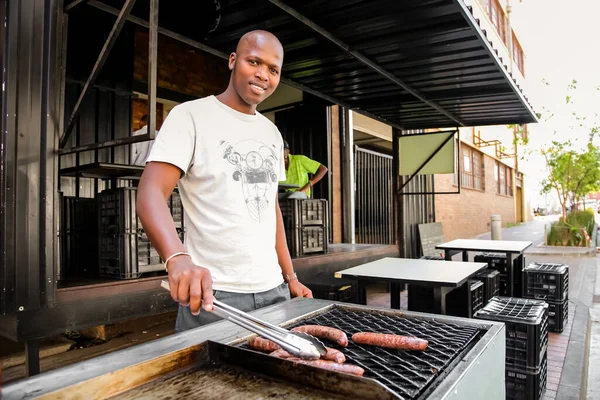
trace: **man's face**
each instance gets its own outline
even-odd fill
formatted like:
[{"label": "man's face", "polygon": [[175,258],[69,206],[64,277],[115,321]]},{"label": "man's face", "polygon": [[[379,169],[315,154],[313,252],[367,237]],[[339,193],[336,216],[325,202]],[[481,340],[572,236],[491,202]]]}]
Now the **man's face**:
[{"label": "man's face", "polygon": [[255,106],[259,104],[267,98],[274,92],[278,85],[280,80],[280,75],[283,59],[283,51],[280,44],[267,37],[258,37],[247,41],[238,48],[238,52],[230,54],[229,65],[233,72],[232,77],[233,86],[236,92],[239,96],[246,104]]},{"label": "man's face", "polygon": [[285,149],[284,152],[284,160],[286,164],[289,162],[289,156],[290,152],[289,149]]}]

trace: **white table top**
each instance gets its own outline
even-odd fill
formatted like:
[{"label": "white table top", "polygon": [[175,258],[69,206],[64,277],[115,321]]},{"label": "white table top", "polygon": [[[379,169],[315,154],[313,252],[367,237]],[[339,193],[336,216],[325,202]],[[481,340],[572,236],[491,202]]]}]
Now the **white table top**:
[{"label": "white table top", "polygon": [[492,240],[462,239],[458,239],[445,243],[436,246],[437,249],[452,250],[458,250],[477,251],[488,252],[521,253],[526,249],[532,245],[532,242],[526,241],[514,241]]},{"label": "white table top", "polygon": [[344,277],[354,277],[398,281],[410,284],[419,284],[424,286],[445,287],[457,287],[466,282],[468,278],[487,267],[487,263],[446,261],[419,259],[389,258],[384,258],[372,262],[337,272],[334,275],[339,278]]}]

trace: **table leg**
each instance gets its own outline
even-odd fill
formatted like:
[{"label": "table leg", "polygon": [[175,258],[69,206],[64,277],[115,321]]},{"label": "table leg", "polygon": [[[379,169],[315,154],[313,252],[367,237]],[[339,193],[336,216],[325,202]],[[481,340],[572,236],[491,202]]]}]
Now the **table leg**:
[{"label": "table leg", "polygon": [[438,314],[446,315],[446,296],[449,292],[449,288],[445,287],[437,287],[439,288],[434,288],[433,293],[434,293],[435,311]]},{"label": "table leg", "polygon": [[40,373],[39,345],[39,341],[35,339],[33,340],[27,340],[25,344],[26,358],[26,366],[27,376],[31,376],[36,375]]},{"label": "table leg", "polygon": [[401,289],[403,285],[401,283],[395,282],[391,282],[390,285],[390,300],[391,308],[394,309],[401,309]]},{"label": "table leg", "polygon": [[507,266],[508,294],[508,295],[512,297],[516,296],[515,290],[514,271],[514,261],[513,254],[511,253],[506,253]]},{"label": "table leg", "polygon": [[468,262],[469,260],[469,255],[468,251],[464,250],[466,251],[462,251],[462,258],[463,262]]},{"label": "table leg", "polygon": [[367,303],[366,282],[360,279],[357,279],[357,298],[358,304],[365,305],[367,305]]},{"label": "table leg", "polygon": [[445,250],[444,251],[444,256],[446,261],[452,261],[452,257],[454,254],[452,250],[448,249],[447,249]]}]

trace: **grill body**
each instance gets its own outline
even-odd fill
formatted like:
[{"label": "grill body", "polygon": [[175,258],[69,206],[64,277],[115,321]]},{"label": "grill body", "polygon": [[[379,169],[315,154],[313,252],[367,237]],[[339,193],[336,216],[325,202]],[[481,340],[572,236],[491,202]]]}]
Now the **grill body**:
[{"label": "grill body", "polygon": [[[285,395],[285,384],[291,388],[287,398],[312,398],[308,396],[293,396],[299,382],[287,377],[310,376],[310,382],[325,382],[324,388],[333,392],[331,396],[319,395],[315,398],[339,398],[339,394],[364,393],[377,393],[376,398],[403,399],[463,399],[484,398],[488,400],[505,399],[504,381],[505,335],[504,325],[496,322],[390,310],[380,310],[365,306],[357,306],[323,300],[295,299],[256,311],[254,315],[266,321],[286,327],[314,323],[342,328],[350,337],[353,333],[366,330],[383,333],[411,334],[431,341],[426,353],[384,349],[351,343],[344,351],[349,363],[365,367],[365,377],[359,378],[313,368],[296,374],[297,367],[288,361],[276,359],[244,348],[247,338],[254,336],[245,330],[225,321],[178,334],[104,356],[101,361],[90,360],[9,385],[3,390],[3,399],[34,397],[52,393],[57,398],[127,398],[126,393],[154,388],[158,390],[153,398],[165,398],[159,394],[167,387],[175,383],[189,386],[182,387],[182,393],[189,389],[190,376],[202,377],[202,368],[212,368],[221,361],[225,363],[223,374],[231,376],[230,363],[237,359],[235,379],[240,384],[248,383],[248,394],[243,400],[265,397],[266,393],[252,397],[253,383],[260,379],[265,388],[278,387],[278,395]],[[203,387],[204,398],[228,398],[222,387]],[[210,351],[215,341],[229,349]],[[206,373],[219,375],[213,368]]]}]

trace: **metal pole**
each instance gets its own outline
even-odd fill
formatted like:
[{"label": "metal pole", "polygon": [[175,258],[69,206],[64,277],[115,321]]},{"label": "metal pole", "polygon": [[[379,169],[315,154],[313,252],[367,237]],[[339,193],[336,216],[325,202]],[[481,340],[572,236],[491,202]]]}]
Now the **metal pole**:
[{"label": "metal pole", "polygon": [[491,239],[494,240],[502,240],[502,228],[501,215],[499,214],[493,214],[491,217]]},{"label": "metal pole", "polygon": [[148,64],[148,131],[150,139],[154,139],[156,136],[156,108],[157,74],[157,63],[158,41],[158,26],[159,4],[159,0],[150,0],[150,7],[149,20],[150,24],[149,29],[149,41]]},{"label": "metal pole", "polygon": [[344,242],[354,244],[355,242],[355,218],[354,213],[355,205],[354,170],[353,143],[352,120],[351,111],[345,108],[342,113],[343,145],[343,172],[342,176],[343,196],[343,218],[344,224],[343,228]]},{"label": "metal pole", "polygon": [[67,141],[72,130],[75,121],[81,109],[82,103],[90,88],[95,82],[122,28],[127,20],[127,17],[130,13],[135,3],[135,0],[127,0],[120,12],[106,41],[92,70],[76,103],[68,122],[66,130],[61,136],[59,145],[62,149]]},{"label": "metal pole", "polygon": [[76,7],[82,3],[89,1],[87,0],[75,0],[73,1],[64,7],[64,12],[67,13],[71,11],[72,9]]}]

